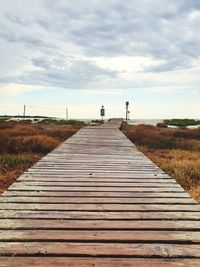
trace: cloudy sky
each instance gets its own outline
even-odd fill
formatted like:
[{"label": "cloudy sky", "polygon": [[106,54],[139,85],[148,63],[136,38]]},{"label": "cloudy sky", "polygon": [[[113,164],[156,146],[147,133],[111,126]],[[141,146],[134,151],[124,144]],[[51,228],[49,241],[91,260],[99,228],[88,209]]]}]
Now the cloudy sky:
[{"label": "cloudy sky", "polygon": [[130,101],[131,118],[145,118],[200,117],[200,0],[132,0],[126,1],[114,0],[0,0],[0,114],[21,114],[23,110],[23,104],[27,104],[27,113],[31,115],[38,114],[65,117],[65,107],[69,107],[69,116],[75,118],[98,118],[100,105],[105,105],[107,117],[120,117],[124,115],[125,101]]}]

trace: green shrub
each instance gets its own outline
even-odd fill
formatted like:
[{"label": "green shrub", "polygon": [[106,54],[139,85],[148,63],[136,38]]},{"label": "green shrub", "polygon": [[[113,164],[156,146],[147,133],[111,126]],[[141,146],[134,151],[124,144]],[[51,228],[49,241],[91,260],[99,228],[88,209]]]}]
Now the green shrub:
[{"label": "green shrub", "polygon": [[92,120],[91,123],[98,124],[104,123],[103,122],[103,120],[101,120],[95,119],[97,120]]},{"label": "green shrub", "polygon": [[71,125],[84,124],[84,122],[83,121],[75,120],[61,120],[51,119],[47,118],[47,119],[42,120],[37,123],[42,124],[46,124],[61,125]]},{"label": "green shrub", "polygon": [[0,123],[2,123],[6,122],[8,118],[0,118]]},{"label": "green shrub", "polygon": [[24,120],[19,120],[18,123],[21,124],[31,124],[32,122],[32,120],[30,119],[22,119]]},{"label": "green shrub", "polygon": [[185,127],[189,126],[198,125],[200,124],[200,120],[190,119],[172,119],[168,120],[164,120],[164,122],[168,125],[170,125],[180,127]]}]

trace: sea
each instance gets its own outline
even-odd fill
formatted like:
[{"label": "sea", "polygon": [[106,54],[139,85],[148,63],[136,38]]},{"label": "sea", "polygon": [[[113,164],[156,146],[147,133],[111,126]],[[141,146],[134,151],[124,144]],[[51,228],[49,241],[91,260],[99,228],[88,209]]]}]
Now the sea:
[{"label": "sea", "polygon": [[[164,121],[164,119],[130,119],[128,123],[132,125],[144,124],[149,125],[156,126],[158,122],[159,123],[165,122]],[[187,126],[186,128],[193,129],[200,127],[200,125],[195,125],[191,126]],[[169,125],[167,126],[170,128],[178,128],[177,126]]]}]

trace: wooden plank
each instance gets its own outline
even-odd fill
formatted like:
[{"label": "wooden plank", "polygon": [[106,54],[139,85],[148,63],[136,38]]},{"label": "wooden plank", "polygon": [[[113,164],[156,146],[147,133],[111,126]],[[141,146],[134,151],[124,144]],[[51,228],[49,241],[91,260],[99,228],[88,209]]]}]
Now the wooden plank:
[{"label": "wooden plank", "polygon": [[86,197],[84,196],[93,197],[100,197],[104,198],[117,197],[130,197],[134,198],[145,197],[157,197],[161,198],[164,197],[185,198],[189,198],[189,195],[185,192],[159,192],[161,191],[155,192],[150,191],[142,192],[114,192],[110,191],[110,192],[93,191],[87,192],[89,191],[83,192],[85,191],[61,191],[13,191],[15,190],[9,191],[9,190],[5,192],[4,191],[3,196],[40,196],[45,197],[43,196],[52,197]]},{"label": "wooden plank", "polygon": [[43,230],[36,229],[38,230],[0,230],[0,241],[20,242],[33,241],[65,241],[90,242],[88,241],[97,242],[109,242],[116,243],[127,242],[136,243],[140,242],[149,243],[167,243],[196,244],[194,243],[200,244],[200,231],[171,231],[167,230],[163,231],[157,230],[144,231],[132,230],[133,231],[128,230],[122,231],[124,230],[97,230],[99,231],[91,230],[49,230],[41,229]]},{"label": "wooden plank", "polygon": [[121,220],[194,220],[199,221],[200,216],[200,212],[177,211],[171,212],[173,211],[162,211],[164,212],[156,211],[158,212],[152,211],[148,212],[146,211],[142,212],[124,211],[119,212],[103,211],[105,212],[97,211],[99,212],[93,211],[52,211],[44,210],[46,211],[28,210],[30,211],[16,210],[6,210],[6,212],[0,212],[0,218],[23,218],[32,219],[30,218],[39,219],[82,219],[80,220],[88,219],[92,219]]},{"label": "wooden plank", "polygon": [[190,205],[180,204],[182,205],[175,204],[171,205],[165,204],[120,204],[117,203],[113,204],[82,204],[80,205],[75,203],[73,204],[54,203],[50,204],[41,204],[33,203],[35,204],[23,203],[0,203],[0,210],[59,210],[68,211],[72,210],[83,211],[91,211],[89,210],[96,211],[193,211],[200,212],[200,208],[199,205]]},{"label": "wooden plank", "polygon": [[25,267],[29,266],[34,267],[56,267],[54,266],[61,267],[67,266],[74,267],[80,266],[89,267],[123,267],[121,266],[131,267],[135,266],[147,267],[151,266],[156,267],[199,267],[199,259],[188,259],[178,258],[180,259],[174,258],[170,259],[170,258],[155,259],[149,258],[112,258],[104,257],[100,258],[94,257],[58,257],[60,256],[54,257],[49,257],[45,256],[45,257],[38,256],[36,257],[1,257],[1,261],[2,267]]},{"label": "wooden plank", "polygon": [[36,255],[41,256],[41,255],[62,256],[95,256],[95,257],[99,256],[104,257],[102,256],[135,257],[162,257],[166,258],[179,257],[196,257],[200,258],[200,254],[199,245],[165,244],[126,244],[98,243],[84,243],[52,242],[13,242],[0,242],[0,255],[4,256],[23,255],[32,256]]},{"label": "wooden plank", "polygon": [[174,188],[168,187],[147,187],[143,186],[143,187],[136,186],[128,187],[129,188],[123,187],[110,187],[102,186],[96,187],[98,186],[82,187],[76,186],[67,187],[59,186],[55,187],[45,186],[33,186],[29,185],[25,186],[21,186],[16,183],[15,183],[7,190],[12,191],[59,191],[57,192],[79,191],[83,192],[84,191],[91,192],[89,191],[98,192],[147,192],[185,192],[182,188],[178,186]]},{"label": "wooden plank", "polygon": [[36,219],[0,219],[0,229],[16,229],[20,230],[31,229],[51,229],[51,230],[55,229],[66,230],[77,229],[81,230],[85,229],[107,230],[113,229],[122,230],[136,230],[140,229],[147,230],[185,230],[200,231],[200,221],[186,220],[179,221],[175,220],[171,220],[167,221],[163,220],[107,220],[82,220],[78,219],[70,220],[62,220],[42,219],[44,220]]},{"label": "wooden plank", "polygon": [[83,203],[104,204],[102,203],[111,204],[116,204],[114,203],[121,204],[137,204],[135,203],[142,204],[147,204],[151,203],[152,204],[156,203],[163,204],[192,204],[196,203],[190,198],[164,198],[166,197],[160,198],[159,197],[155,198],[151,197],[147,198],[141,198],[143,197],[137,198],[138,197],[132,198],[125,198],[117,197],[119,198],[113,197],[108,198],[98,197],[94,198],[94,197],[62,197],[29,197],[31,196],[23,197],[12,197],[7,196],[6,198],[5,196],[0,198],[0,202],[3,203],[61,203],[59,204],[66,203],[70,204],[75,203],[80,203],[85,204]]},{"label": "wooden plank", "polygon": [[140,185],[147,186],[162,186],[179,187],[175,181],[172,181],[168,179],[158,180],[148,179],[150,180],[145,181],[137,180],[135,181],[132,179],[128,181],[117,180],[117,181],[110,179],[100,181],[93,178],[88,178],[90,179],[82,179],[73,181],[67,180],[60,181],[58,178],[58,180],[48,181],[41,181],[39,180],[33,181],[30,179],[26,181],[22,180],[21,180],[15,183],[18,185],[41,185],[66,186],[109,186],[113,187],[113,186],[118,187],[135,186],[135,185],[142,186]]},{"label": "wooden plank", "polygon": [[123,180],[123,183],[129,184],[148,183],[157,183],[168,184],[168,183],[172,184],[176,184],[176,181],[171,179],[166,179],[161,178],[157,179],[149,178],[143,178],[141,182],[141,177],[140,179],[132,178],[127,179],[123,178],[100,178],[88,177],[82,178],[76,177],[48,177],[40,176],[38,177],[27,177],[21,178],[16,181],[17,183],[26,182],[33,182],[31,181],[38,182],[47,182],[51,184],[55,184],[58,183],[63,182],[66,184],[72,182],[85,182],[89,183],[90,182],[101,183],[103,182],[104,184],[109,183],[113,183],[114,186],[116,182],[117,183],[121,183]]},{"label": "wooden plank", "polygon": [[130,172],[130,173],[134,171],[135,170],[147,172],[149,171],[150,172],[155,170],[155,171],[159,170],[155,167],[151,167],[143,166],[145,167],[139,166],[120,166],[122,167],[118,166],[93,166],[77,165],[79,166],[48,166],[44,167],[40,166],[38,167],[32,168],[32,172],[35,173],[43,171],[47,171],[47,173],[52,171],[53,172],[66,172],[66,167],[67,167],[68,171],[82,171],[80,172],[89,171],[95,171],[97,167],[98,167],[98,172],[104,172],[113,171],[118,173],[123,172],[125,173]]},{"label": "wooden plank", "polygon": [[102,173],[98,172],[98,168],[94,170],[96,171],[88,172],[76,172],[78,171],[70,172],[66,171],[66,173],[59,173],[45,172],[31,173],[31,171],[27,172],[24,173],[23,178],[24,176],[29,177],[58,177],[66,177],[75,178],[73,177],[83,178],[87,177],[91,178],[92,175],[92,177],[101,178],[124,178],[128,179],[137,178],[141,179],[144,178],[156,178],[160,177],[161,178],[172,179],[164,173],[159,172],[151,172],[135,171],[131,173],[122,173],[124,172],[118,173],[120,172],[117,173],[113,171],[111,172],[106,172],[106,171]]},{"label": "wooden plank", "polygon": [[46,174],[41,174],[37,175],[33,174],[20,177],[18,178],[20,179],[15,182],[32,181],[42,181],[55,182],[57,178],[57,180],[62,182],[63,181],[67,182],[70,181],[76,182],[77,181],[83,181],[90,182],[88,181],[111,182],[122,182],[126,183],[126,182],[130,183],[131,182],[136,183],[137,181],[140,182],[147,182],[147,183],[152,181],[157,182],[161,182],[166,183],[171,182],[169,183],[174,183],[174,179],[158,175],[154,176],[147,175],[143,176],[142,173],[138,178],[138,174],[137,176],[131,175],[132,176],[127,176],[119,175],[121,176],[115,175],[117,176],[110,174],[106,173],[102,175],[102,174],[99,175],[98,173],[90,172],[83,174],[79,174],[75,172],[70,174],[69,173],[57,175],[50,174],[44,175]]},{"label": "wooden plank", "polygon": [[160,188],[165,187],[180,188],[177,184],[171,183],[161,183],[157,182],[153,183],[153,182],[146,183],[142,182],[134,183],[126,183],[120,182],[122,183],[104,182],[98,182],[94,181],[86,182],[62,182],[58,181],[52,182],[44,181],[46,182],[34,181],[26,181],[28,182],[24,182],[16,183],[16,185],[20,187],[27,186],[48,186],[59,187],[57,186],[65,187],[69,187],[76,186],[80,187],[84,186],[85,187],[90,186],[94,186],[94,187],[98,186],[105,187],[142,187],[162,187]]},{"label": "wooden plank", "polygon": [[[88,169],[68,169],[67,172],[70,173],[70,172],[81,173],[95,172],[99,174],[103,174],[103,176],[106,172],[110,174],[111,173],[114,175],[120,175],[124,174],[124,175],[128,174],[132,175],[133,171],[134,171],[139,174],[140,173],[148,173],[152,172],[152,169],[141,169],[139,166],[137,169],[133,170],[134,169],[130,170],[108,170],[107,168],[103,169],[98,169],[98,171],[95,170],[97,169],[90,168],[92,169],[86,168]],[[36,169],[29,171],[29,173],[34,174],[42,174],[43,172],[49,174],[47,173],[55,174],[59,173],[61,174],[65,174],[66,170],[66,169],[51,168],[53,169],[49,170],[49,168],[45,169],[39,168],[40,169]],[[159,173],[159,169],[157,172],[156,170],[153,172],[158,174]],[[47,171],[48,169],[49,171],[49,172]]]}]

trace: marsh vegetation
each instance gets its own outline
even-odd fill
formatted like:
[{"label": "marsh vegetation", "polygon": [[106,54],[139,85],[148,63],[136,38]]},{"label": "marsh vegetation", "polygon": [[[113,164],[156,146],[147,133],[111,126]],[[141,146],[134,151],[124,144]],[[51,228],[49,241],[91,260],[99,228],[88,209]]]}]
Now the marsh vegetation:
[{"label": "marsh vegetation", "polygon": [[63,141],[71,136],[78,130],[83,126],[83,123],[76,123],[60,125],[54,124],[49,124],[45,123],[40,125],[27,123],[22,121],[18,122],[11,121],[9,122],[5,122],[0,124],[0,192],[2,192],[21,174],[30,167],[42,157],[46,154],[51,151]]},{"label": "marsh vegetation", "polygon": [[175,129],[167,128],[163,128],[147,125],[139,125],[135,126],[131,125],[123,125],[123,131],[126,135],[132,142],[136,144],[140,151],[141,151],[145,154],[154,162],[175,179],[185,190],[189,192],[191,196],[199,202],[200,202],[200,128],[194,129],[187,129],[179,128]]}]

